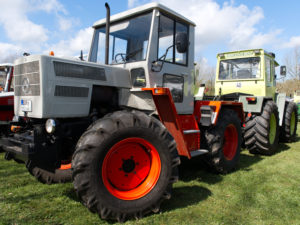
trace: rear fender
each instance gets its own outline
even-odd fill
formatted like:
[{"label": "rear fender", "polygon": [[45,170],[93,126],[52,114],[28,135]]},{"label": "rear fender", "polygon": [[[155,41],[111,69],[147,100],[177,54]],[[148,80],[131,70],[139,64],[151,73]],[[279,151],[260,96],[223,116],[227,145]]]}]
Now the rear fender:
[{"label": "rear fender", "polygon": [[241,121],[241,125],[242,124],[245,122],[245,118],[244,114],[243,107],[242,103],[238,102],[224,101],[196,101],[195,104],[194,114],[197,119],[198,123],[202,124],[201,123],[201,107],[205,106],[209,106],[210,107],[212,112],[211,119],[211,124],[209,125],[216,125],[217,122],[222,109],[230,109],[236,112]]}]

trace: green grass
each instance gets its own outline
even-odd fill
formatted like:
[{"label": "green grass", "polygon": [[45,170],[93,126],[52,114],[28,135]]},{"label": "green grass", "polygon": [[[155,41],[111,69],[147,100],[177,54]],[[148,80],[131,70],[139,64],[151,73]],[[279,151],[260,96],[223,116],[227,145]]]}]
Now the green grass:
[{"label": "green grass", "polygon": [[[259,224],[300,224],[300,138],[297,142],[289,144],[280,144],[280,151],[271,157],[253,156],[244,151],[242,152],[240,165],[238,170],[225,176],[212,174],[206,171],[199,160],[184,161],[180,168],[180,181],[174,185],[172,199],[163,203],[161,207],[161,213],[150,215],[138,221],[132,220],[125,224]],[[43,185],[39,183],[28,173],[23,164],[18,164],[13,161],[4,161],[4,154],[0,153],[0,224],[84,224],[107,224],[107,222],[99,219],[97,215],[90,212],[79,202],[73,190],[72,184]],[[298,134],[300,134],[300,124],[298,124]]]}]

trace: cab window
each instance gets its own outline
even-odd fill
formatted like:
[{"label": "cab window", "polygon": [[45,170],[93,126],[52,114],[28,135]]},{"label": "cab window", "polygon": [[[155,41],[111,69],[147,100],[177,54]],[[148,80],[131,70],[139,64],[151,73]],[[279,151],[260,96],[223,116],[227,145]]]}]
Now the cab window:
[{"label": "cab window", "polygon": [[185,32],[188,36],[188,27],[187,25],[182,23],[163,15],[161,15],[159,20],[159,28],[158,32],[159,36],[158,55],[158,59],[163,60],[166,62],[172,63],[176,64],[187,65],[187,58],[188,52],[182,53],[178,53],[175,47],[172,47],[169,50],[164,60],[162,57],[168,48],[173,45],[174,46],[175,42],[175,37],[176,33],[181,32]]}]

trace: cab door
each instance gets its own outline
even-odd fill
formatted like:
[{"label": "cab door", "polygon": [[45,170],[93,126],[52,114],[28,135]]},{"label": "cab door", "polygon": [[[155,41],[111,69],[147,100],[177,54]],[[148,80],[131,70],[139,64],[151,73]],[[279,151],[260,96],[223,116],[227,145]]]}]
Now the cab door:
[{"label": "cab door", "polygon": [[268,56],[265,56],[265,73],[266,91],[266,96],[268,97],[272,97],[274,101],[275,95],[275,88],[276,90],[275,81],[275,71],[274,60]]},{"label": "cab door", "polygon": [[171,92],[178,114],[192,114],[194,109],[194,100],[193,85],[194,81],[193,72],[193,63],[191,63],[191,53],[193,54],[192,44],[189,45],[187,52],[183,53],[179,53],[174,45],[176,33],[181,32],[186,33],[188,38],[192,37],[188,24],[160,13],[158,20],[157,39],[157,54],[156,58],[160,65],[162,65],[161,70],[151,70],[150,78],[152,83],[151,86],[160,86],[169,88]]}]

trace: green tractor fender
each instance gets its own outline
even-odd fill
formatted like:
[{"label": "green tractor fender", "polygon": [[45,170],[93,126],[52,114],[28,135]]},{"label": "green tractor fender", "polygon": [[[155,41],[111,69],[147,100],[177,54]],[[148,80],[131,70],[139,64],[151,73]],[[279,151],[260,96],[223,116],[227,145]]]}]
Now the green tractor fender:
[{"label": "green tractor fender", "polygon": [[276,93],[275,98],[276,96],[276,103],[278,108],[279,116],[279,126],[282,126],[284,114],[284,112],[286,104],[285,105],[286,99],[286,93]]},{"label": "green tractor fender", "polygon": [[240,96],[238,101],[243,103],[243,108],[245,112],[257,113],[261,113],[262,111],[262,109],[266,100],[271,100],[271,99],[261,96]]},{"label": "green tractor fender", "polygon": [[[240,96],[239,99],[239,101],[243,103],[243,108],[245,112],[258,113],[262,113],[262,110],[264,105],[267,100],[272,100],[272,98],[268,98],[263,96]],[[276,101],[277,102],[275,102],[278,108],[279,116],[279,126],[281,126],[283,122],[284,110],[285,109],[286,95],[285,93],[277,93],[275,97]],[[253,100],[251,99],[252,97],[253,99]]]}]

